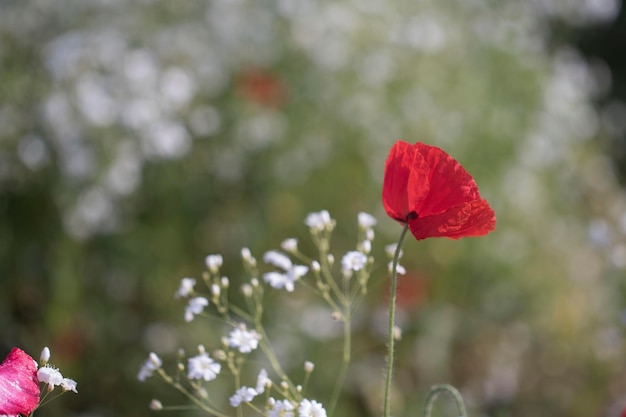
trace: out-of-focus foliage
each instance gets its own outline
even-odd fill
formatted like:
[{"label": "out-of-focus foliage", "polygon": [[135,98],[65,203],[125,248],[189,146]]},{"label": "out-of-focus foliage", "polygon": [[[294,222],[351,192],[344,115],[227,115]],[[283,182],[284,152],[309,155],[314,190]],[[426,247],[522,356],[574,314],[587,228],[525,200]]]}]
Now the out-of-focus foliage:
[{"label": "out-of-focus foliage", "polygon": [[[183,402],[179,396],[136,381],[136,371],[150,349],[166,357],[192,341],[214,339],[209,322],[182,327],[182,306],[172,298],[181,277],[200,274],[206,253],[221,253],[234,287],[240,282],[239,249],[248,245],[258,255],[288,237],[307,238],[302,221],[307,212],[328,208],[339,223],[334,244],[340,250],[350,250],[357,211],[377,214],[379,246],[395,240],[400,226],[385,219],[379,199],[384,157],[395,139],[426,142],[444,148],[471,172],[498,215],[497,231],[483,239],[409,241],[403,262],[410,272],[401,284],[403,341],[398,345],[395,415],[417,415],[428,385],[453,382],[465,394],[472,414],[495,416],[614,416],[626,398],[626,369],[623,338],[626,202],[614,179],[609,156],[602,154],[594,139],[604,136],[607,122],[591,107],[591,100],[604,92],[611,80],[601,67],[590,65],[572,49],[547,50],[545,18],[557,15],[580,23],[612,17],[618,7],[610,0],[511,2],[471,0],[406,2],[294,0],[124,1],[119,0],[9,1],[0,3],[0,338],[4,351],[17,344],[32,354],[50,344],[56,364],[79,381],[79,396],[65,397],[37,413],[41,415],[146,415],[149,399],[156,395],[165,403]],[[355,329],[354,360],[338,415],[378,415],[385,342],[378,325],[385,310],[383,256],[379,257],[381,276]],[[333,374],[332,364],[324,371],[330,343],[305,325],[320,315],[315,305],[306,307],[300,316],[281,314],[291,306],[276,296],[273,317],[300,325],[284,343],[318,364],[315,385],[320,392]]]}]

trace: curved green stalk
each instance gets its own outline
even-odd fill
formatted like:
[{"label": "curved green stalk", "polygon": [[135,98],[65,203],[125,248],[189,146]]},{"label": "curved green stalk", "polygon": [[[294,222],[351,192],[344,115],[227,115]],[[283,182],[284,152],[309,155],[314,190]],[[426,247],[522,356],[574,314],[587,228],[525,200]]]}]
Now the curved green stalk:
[{"label": "curved green stalk", "polygon": [[448,392],[454,399],[457,405],[458,411],[460,417],[467,417],[467,413],[465,407],[462,397],[459,391],[454,387],[448,384],[444,384],[440,385],[436,385],[431,388],[426,400],[424,408],[424,417],[430,417],[435,400],[440,393],[444,392]]}]

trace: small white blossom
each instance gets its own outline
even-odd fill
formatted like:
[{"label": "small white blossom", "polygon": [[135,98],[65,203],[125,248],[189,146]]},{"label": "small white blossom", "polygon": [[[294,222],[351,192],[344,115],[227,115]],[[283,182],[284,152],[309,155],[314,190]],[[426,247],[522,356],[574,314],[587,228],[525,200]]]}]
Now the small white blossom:
[{"label": "small white blossom", "polygon": [[264,262],[280,268],[284,270],[288,270],[292,267],[292,263],[289,257],[280,252],[276,251],[269,251],[264,254],[263,258]]},{"label": "small white blossom", "polygon": [[252,285],[248,284],[243,284],[241,288],[242,292],[243,293],[245,297],[251,297],[253,293],[253,289]]},{"label": "small white blossom", "polygon": [[373,229],[368,229],[367,231],[366,229],[365,237],[367,240],[372,241],[374,240],[375,234]]},{"label": "small white blossom", "polygon": [[[397,246],[397,243],[391,243],[393,244],[386,245],[385,248],[386,255],[390,258],[392,258],[394,257]],[[400,250],[399,257],[400,259],[403,255],[403,251],[401,250]]]},{"label": "small white blossom", "polygon": [[[402,265],[398,264],[396,270],[397,274],[401,275],[405,275],[406,274],[406,270]],[[392,273],[393,265],[393,261],[390,261],[388,265],[389,273]]]},{"label": "small white blossom", "polygon": [[205,262],[209,270],[213,273],[217,273],[222,265],[223,263],[223,259],[221,255],[217,254],[211,254],[213,255],[208,255],[205,260]]},{"label": "small white blossom", "polygon": [[311,401],[307,399],[303,399],[300,404],[298,411],[300,417],[327,417],[326,411],[320,403],[315,400]]},{"label": "small white blossom", "polygon": [[248,261],[252,258],[251,252],[249,248],[245,247],[241,249],[241,255],[243,260]]},{"label": "small white blossom", "polygon": [[201,379],[208,381],[215,379],[221,370],[221,365],[217,363],[206,353],[202,353],[194,357],[188,358],[188,378],[191,380]]},{"label": "small white blossom", "polygon": [[56,386],[61,385],[63,381],[63,377],[60,371],[52,366],[46,365],[46,366],[39,368],[37,372],[37,376],[40,382],[48,384],[48,388],[50,391]]},{"label": "small white blossom", "polygon": [[369,230],[377,224],[377,221],[375,217],[374,217],[370,214],[364,212],[360,212],[359,214],[358,212],[358,221],[359,227],[365,230]]},{"label": "small white blossom", "polygon": [[75,393],[77,393],[77,383],[75,380],[68,378],[63,378],[60,385],[64,392],[65,391],[71,391]]},{"label": "small white blossom", "polygon": [[212,284],[211,287],[211,292],[213,296],[218,297],[220,296],[221,291],[220,286],[216,284]]},{"label": "small white blossom", "polygon": [[268,411],[268,417],[295,417],[294,406],[292,403],[287,400],[277,401],[272,398],[270,398],[269,404],[271,408]]},{"label": "small white blossom", "polygon": [[298,251],[298,240],[294,238],[289,238],[284,240],[281,244],[281,248],[286,252],[290,253],[294,253]]},{"label": "small white blossom", "polygon": [[228,277],[223,276],[220,280],[220,285],[225,289],[229,287],[229,281]]},{"label": "small white blossom", "polygon": [[362,251],[363,253],[368,254],[370,253],[372,248],[371,241],[369,240],[364,240],[361,245]]},{"label": "small white blossom", "polygon": [[205,307],[209,305],[209,301],[204,297],[195,297],[190,299],[187,306],[185,310],[185,314],[184,315],[185,321],[189,322],[193,321],[195,315],[202,313]]},{"label": "small white blossom", "polygon": [[284,288],[290,292],[294,291],[294,283],[308,272],[308,267],[301,265],[293,265],[289,257],[277,251],[269,251],[265,253],[263,258],[266,263],[273,265],[284,270],[286,272],[279,272],[275,271],[263,274],[263,278],[271,287],[278,289]]},{"label": "small white blossom", "polygon": [[321,268],[319,262],[314,260],[314,261],[311,262],[311,266],[312,270],[316,272],[320,272]]},{"label": "small white blossom", "polygon": [[261,369],[258,375],[257,380],[256,388],[255,389],[258,394],[261,394],[265,392],[266,387],[270,387],[272,383],[270,379],[268,378],[268,374],[266,370],[265,369]]},{"label": "small white blossom", "polygon": [[260,335],[254,330],[247,330],[243,324],[236,328],[231,331],[228,341],[230,347],[236,348],[242,353],[249,353],[254,350],[258,347],[258,343],[260,339]]},{"label": "small white blossom", "polygon": [[230,397],[230,403],[232,407],[237,407],[243,402],[248,402],[252,401],[257,394],[257,392],[255,389],[243,386],[237,390],[234,395]]},{"label": "small white blossom", "polygon": [[334,227],[335,223],[327,210],[323,210],[318,212],[309,213],[305,220],[305,224],[313,231],[332,230]]},{"label": "small white blossom", "polygon": [[304,365],[304,369],[306,373],[311,373],[314,369],[315,366],[313,362],[309,361],[305,361]]},{"label": "small white blossom", "polygon": [[50,350],[47,346],[43,348],[41,353],[40,356],[40,361],[41,365],[45,365],[49,360],[51,355]]},{"label": "small white blossom", "polygon": [[190,296],[193,292],[196,282],[197,281],[193,278],[186,277],[181,280],[180,285],[176,293],[175,294],[175,298],[184,298]]},{"label": "small white blossom", "polygon": [[152,399],[149,405],[149,409],[154,411],[158,411],[163,409],[163,406],[161,402],[157,399]]},{"label": "small white blossom", "polygon": [[[143,381],[153,375],[154,371],[158,369],[162,366],[162,362],[160,358],[153,352],[151,352],[148,359],[144,363],[140,369],[137,377],[139,381]],[[41,377],[38,378],[43,381]],[[40,368],[40,372],[43,368]],[[39,376],[39,370],[37,375]]]},{"label": "small white blossom", "polygon": [[341,262],[342,266],[342,270],[346,272],[351,271],[358,271],[362,269],[366,265],[367,261],[367,256],[361,252],[357,251],[350,251],[343,257]]}]

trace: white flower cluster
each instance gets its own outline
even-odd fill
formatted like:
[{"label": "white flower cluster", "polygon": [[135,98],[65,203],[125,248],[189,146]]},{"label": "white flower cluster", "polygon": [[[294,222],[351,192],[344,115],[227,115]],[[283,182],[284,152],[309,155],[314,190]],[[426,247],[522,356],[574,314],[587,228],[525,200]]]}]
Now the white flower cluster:
[{"label": "white flower cluster", "polygon": [[50,392],[57,386],[60,386],[63,391],[71,391],[77,393],[77,382],[72,379],[63,377],[62,373],[56,368],[48,364],[50,356],[50,351],[48,347],[44,347],[41,353],[40,358],[41,368],[40,366],[37,372],[37,376],[40,382],[46,383]]},{"label": "white flower cluster", "polygon": [[263,274],[263,278],[268,284],[274,288],[279,289],[283,288],[289,292],[293,292],[295,282],[306,274],[309,269],[307,266],[293,264],[289,257],[282,253],[277,251],[269,251],[264,254],[263,261],[283,270],[281,271],[274,271]]},{"label": "white flower cluster", "polygon": [[[298,417],[326,417],[326,411],[320,402],[303,398],[299,403],[291,401],[287,399],[280,400],[270,397],[268,401],[268,417],[296,417],[296,410]],[[229,400],[232,407],[237,407],[244,403],[253,401],[255,397],[263,393],[272,386],[272,382],[268,377],[266,369],[261,369],[258,375],[256,387],[252,388],[245,386],[240,387]],[[312,370],[312,364],[308,361],[304,368],[308,368]]]}]

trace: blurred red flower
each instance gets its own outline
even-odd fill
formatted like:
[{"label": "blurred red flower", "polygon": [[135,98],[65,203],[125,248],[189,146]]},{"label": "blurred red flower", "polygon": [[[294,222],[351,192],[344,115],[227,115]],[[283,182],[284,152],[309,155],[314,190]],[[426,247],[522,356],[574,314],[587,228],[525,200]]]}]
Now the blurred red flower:
[{"label": "blurred red flower", "polygon": [[40,394],[39,381],[37,377],[37,365],[34,359],[19,348],[13,348],[7,357],[0,365],[0,415],[15,416],[19,414],[28,415],[38,406]]},{"label": "blurred red flower", "polygon": [[430,237],[446,237],[454,239],[470,236],[481,236],[495,230],[495,213],[486,200],[480,197],[478,188],[473,178],[460,164],[440,148],[417,142],[415,146],[400,140],[393,145],[386,162],[383,189],[383,204],[388,215],[401,223],[408,223],[411,231],[417,240],[421,240]]},{"label": "blurred red flower", "polygon": [[272,107],[279,107],[285,101],[285,89],[280,79],[276,76],[268,71],[260,69],[248,69],[241,74],[238,82],[238,86],[241,92],[247,99],[263,106]]}]

